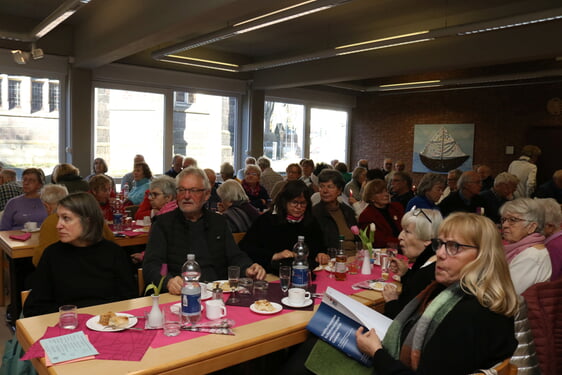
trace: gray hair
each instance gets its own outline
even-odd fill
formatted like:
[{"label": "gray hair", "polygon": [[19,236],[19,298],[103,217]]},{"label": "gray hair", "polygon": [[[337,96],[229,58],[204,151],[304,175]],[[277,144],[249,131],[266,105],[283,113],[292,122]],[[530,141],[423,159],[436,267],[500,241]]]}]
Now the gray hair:
[{"label": "gray hair", "polygon": [[176,183],[175,179],[169,176],[165,175],[155,178],[150,184],[150,189],[159,188],[165,196],[171,196],[174,200],[176,197]]},{"label": "gray hair", "polygon": [[541,233],[543,229],[544,225],[544,219],[543,207],[536,200],[529,198],[517,198],[502,205],[499,212],[502,217],[508,213],[521,215],[520,216],[531,224],[533,222],[537,224],[536,233]]},{"label": "gray hair", "polygon": [[6,182],[11,181],[15,181],[17,177],[17,175],[15,171],[11,169],[4,169],[0,171],[0,176],[1,174],[4,178]]},{"label": "gray hair", "polygon": [[514,175],[507,172],[502,172],[495,177],[494,182],[494,187],[495,187],[501,184],[512,184],[516,185],[520,182],[519,181],[518,177]]},{"label": "gray hair", "polygon": [[542,206],[542,208],[544,215],[544,225],[549,224],[557,227],[558,229],[562,224],[562,210],[559,203],[555,199],[551,198],[546,198],[544,199],[539,199],[535,200]]},{"label": "gray hair", "polygon": [[403,228],[411,224],[415,225],[414,234],[418,240],[427,241],[437,237],[439,228],[443,220],[441,213],[437,210],[427,209],[413,209],[406,213],[402,216],[401,224]]},{"label": "gray hair", "polygon": [[237,201],[248,202],[249,199],[241,184],[237,181],[232,179],[226,181],[219,186],[217,190],[217,193],[223,202],[239,202]]},{"label": "gray hair", "polygon": [[417,194],[420,196],[425,196],[426,192],[430,190],[434,186],[438,184],[446,185],[446,178],[444,175],[433,173],[426,173],[421,179],[417,188]]},{"label": "gray hair", "polygon": [[244,174],[245,174],[250,171],[253,171],[258,173],[258,177],[261,177],[261,171],[260,167],[257,166],[252,164],[250,164],[246,166],[244,170]]},{"label": "gray hair", "polygon": [[40,195],[40,199],[44,202],[51,205],[53,204],[57,204],[62,198],[66,197],[69,193],[67,187],[63,185],[54,184],[44,185],[41,190]]},{"label": "gray hair", "polygon": [[228,176],[226,177],[233,178],[234,176],[234,168],[230,163],[226,162],[222,164],[220,168],[220,174],[223,175]]},{"label": "gray hair", "polygon": [[257,163],[260,168],[265,169],[270,167],[270,161],[267,157],[263,156],[262,156],[258,158]]},{"label": "gray hair", "polygon": [[211,190],[210,182],[209,181],[207,175],[202,169],[195,167],[191,166],[182,170],[176,177],[176,186],[182,178],[192,175],[201,178],[203,181],[204,188],[207,190]]}]

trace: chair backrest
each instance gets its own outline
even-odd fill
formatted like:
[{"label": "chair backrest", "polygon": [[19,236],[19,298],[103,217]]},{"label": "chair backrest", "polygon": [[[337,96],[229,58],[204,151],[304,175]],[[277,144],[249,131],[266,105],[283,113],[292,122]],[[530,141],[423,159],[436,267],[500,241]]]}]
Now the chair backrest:
[{"label": "chair backrest", "polygon": [[558,375],[562,374],[562,302],[562,278],[554,281],[539,283],[532,286],[523,293],[528,309],[528,319],[534,338],[537,355],[542,375]]},{"label": "chair backrest", "polygon": [[24,290],[20,292],[21,300],[21,305],[23,306],[30,293],[31,290]]},{"label": "chair backrest", "polygon": [[233,235],[235,241],[237,244],[243,239],[246,234],[246,232],[236,232],[231,234]]},{"label": "chair backrest", "polygon": [[125,207],[125,212],[126,212],[128,217],[130,217],[134,218],[136,213],[140,206],[141,205],[132,205]]},{"label": "chair backrest", "polygon": [[145,285],[144,284],[143,270],[142,268],[138,268],[137,271],[137,280],[138,284],[139,296],[144,296]]}]

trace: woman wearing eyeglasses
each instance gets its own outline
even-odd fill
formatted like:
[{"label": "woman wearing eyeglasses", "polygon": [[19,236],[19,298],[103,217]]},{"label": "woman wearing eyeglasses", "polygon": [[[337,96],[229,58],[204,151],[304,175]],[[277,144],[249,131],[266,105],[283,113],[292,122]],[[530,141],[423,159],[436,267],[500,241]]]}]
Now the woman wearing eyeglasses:
[{"label": "woman wearing eyeglasses", "polygon": [[541,234],[544,224],[544,215],[541,205],[535,200],[528,198],[520,198],[505,203],[500,209],[503,238],[505,242],[505,253],[514,285],[518,295],[522,293],[531,286],[537,283],[550,280],[552,269],[549,254],[544,244],[546,238]]},{"label": "woman wearing eyeglasses", "polygon": [[154,217],[161,214],[172,211],[177,208],[175,181],[176,180],[168,176],[161,176],[154,179],[149,185],[149,190],[146,191],[145,197],[135,215],[135,220],[142,220],[146,216]]},{"label": "woman wearing eyeglasses", "polygon": [[310,190],[302,180],[288,182],[276,198],[273,211],[269,211],[257,218],[239,245],[252,259],[264,267],[268,273],[277,273],[280,265],[291,265],[294,255],[292,249],[297,240],[297,236],[305,236],[305,242],[309,248],[309,266],[314,269],[319,263],[325,264],[330,260],[325,251],[322,231],[319,224],[313,216],[310,198]]},{"label": "woman wearing eyeglasses", "polygon": [[437,258],[435,270],[435,281],[404,307],[391,324],[382,343],[374,329],[364,333],[361,327],[356,333],[358,348],[365,354],[373,357],[374,371],[378,374],[430,374],[434,375],[467,374],[490,368],[512,355],[517,345],[514,335],[514,316],[518,309],[518,299],[512,283],[504,255],[500,236],[493,222],[487,218],[473,214],[455,213],[444,220],[434,244]]},{"label": "woman wearing eyeglasses", "polygon": [[387,285],[382,293],[385,300],[384,314],[392,319],[401,311],[403,307],[435,279],[435,265],[436,257],[432,247],[432,239],[437,237],[438,229],[442,222],[442,217],[439,211],[427,209],[415,209],[406,213],[401,220],[402,230],[398,237],[401,251],[413,265],[410,269],[408,263],[398,258],[392,258],[390,267],[393,272],[401,276],[402,290],[398,295],[397,288]]},{"label": "woman wearing eyeglasses", "polygon": [[363,229],[373,223],[376,225],[373,247],[386,247],[390,244],[395,244],[399,243],[398,236],[402,229],[400,222],[404,214],[403,206],[399,203],[390,201],[390,195],[388,192],[386,182],[380,179],[375,179],[367,183],[364,188],[363,199],[368,205],[359,216],[358,221],[359,227]]},{"label": "woman wearing eyeglasses", "polygon": [[250,203],[259,210],[262,211],[266,210],[268,207],[268,202],[270,201],[270,197],[265,187],[260,184],[261,170],[257,165],[247,165],[244,174],[244,178],[241,183],[243,188],[250,200]]}]

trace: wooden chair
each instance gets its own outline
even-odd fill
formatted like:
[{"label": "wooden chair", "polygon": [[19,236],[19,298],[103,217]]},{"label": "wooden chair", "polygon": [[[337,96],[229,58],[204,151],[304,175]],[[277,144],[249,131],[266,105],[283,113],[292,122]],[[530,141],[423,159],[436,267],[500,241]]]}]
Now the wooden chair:
[{"label": "wooden chair", "polygon": [[22,308],[24,304],[29,295],[31,290],[24,290],[20,292],[21,300],[21,302]]},{"label": "wooden chair", "polygon": [[[493,367],[493,368],[497,373],[499,375],[516,375],[518,371],[518,368],[514,365],[510,363],[510,357],[499,364]],[[483,373],[478,373],[478,375],[486,375]]]},{"label": "wooden chair", "polygon": [[137,271],[137,280],[138,284],[139,296],[144,296],[145,285],[144,284],[143,270],[142,268],[138,268]]},{"label": "wooden chair", "polygon": [[236,232],[232,234],[236,243],[238,244],[244,237],[246,233],[247,232]]}]

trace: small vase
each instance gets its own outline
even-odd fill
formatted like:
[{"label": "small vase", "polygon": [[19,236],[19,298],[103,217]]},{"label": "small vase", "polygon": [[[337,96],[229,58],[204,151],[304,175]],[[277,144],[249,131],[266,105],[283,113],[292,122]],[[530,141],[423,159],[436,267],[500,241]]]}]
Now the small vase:
[{"label": "small vase", "polygon": [[363,250],[364,252],[363,262],[361,268],[361,274],[366,275],[370,275],[371,273],[371,264],[370,260],[369,253],[367,250]]},{"label": "small vase", "polygon": [[149,328],[154,329],[158,329],[163,327],[163,315],[159,303],[159,295],[151,295],[152,299],[152,306],[151,310],[148,314],[147,319],[147,324]]}]

